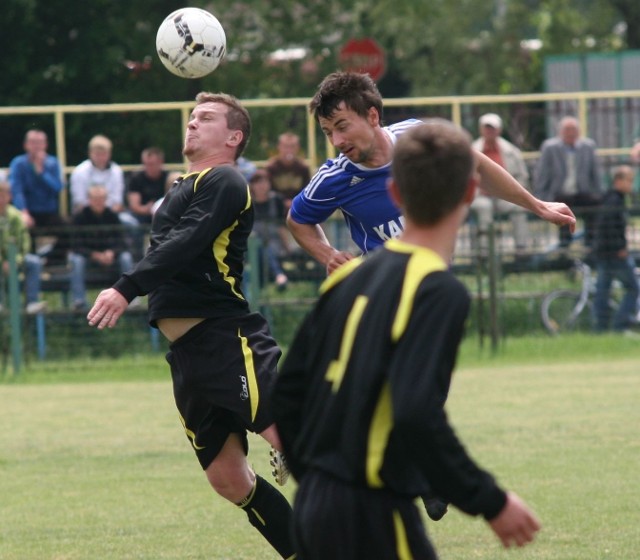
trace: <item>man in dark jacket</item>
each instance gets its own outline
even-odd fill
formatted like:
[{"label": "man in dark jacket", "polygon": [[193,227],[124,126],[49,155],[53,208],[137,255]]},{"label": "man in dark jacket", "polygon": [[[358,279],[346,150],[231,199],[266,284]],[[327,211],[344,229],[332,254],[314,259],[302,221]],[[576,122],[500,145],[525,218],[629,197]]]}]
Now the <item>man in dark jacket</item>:
[{"label": "man in dark jacket", "polygon": [[[625,197],[632,192],[634,175],[633,169],[629,166],[621,166],[614,169],[612,189],[603,196],[601,209],[596,220],[594,251],[598,276],[594,303],[595,327],[598,332],[607,331],[610,326],[617,331],[626,331],[636,313],[639,290],[637,280],[634,273],[635,263],[628,250],[626,235],[627,219],[626,221]],[[611,286],[613,279],[619,279],[625,290],[625,294],[614,315],[611,323],[609,300]]]},{"label": "man in dark jacket", "polygon": [[88,205],[73,217],[72,251],[68,257],[72,268],[71,275],[71,289],[74,309],[83,309],[87,307],[86,294],[86,269],[101,270],[105,273],[105,285],[111,281],[110,275],[117,277],[120,273],[128,272],[133,266],[132,255],[127,249],[122,225],[118,216],[112,209],[107,206],[107,189],[102,185],[94,185],[89,188],[88,197]]}]

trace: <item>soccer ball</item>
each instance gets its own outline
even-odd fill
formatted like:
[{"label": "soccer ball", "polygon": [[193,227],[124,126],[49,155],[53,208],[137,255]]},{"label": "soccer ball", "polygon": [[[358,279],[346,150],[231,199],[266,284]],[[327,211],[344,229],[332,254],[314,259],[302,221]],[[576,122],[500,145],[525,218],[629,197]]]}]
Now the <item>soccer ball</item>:
[{"label": "soccer ball", "polygon": [[190,7],[177,10],[167,16],[160,26],[156,36],[156,49],[159,57],[164,66],[172,73],[183,78],[200,78],[214,71],[224,57],[226,50],[226,38],[224,30],[217,18],[208,12],[199,8]]}]

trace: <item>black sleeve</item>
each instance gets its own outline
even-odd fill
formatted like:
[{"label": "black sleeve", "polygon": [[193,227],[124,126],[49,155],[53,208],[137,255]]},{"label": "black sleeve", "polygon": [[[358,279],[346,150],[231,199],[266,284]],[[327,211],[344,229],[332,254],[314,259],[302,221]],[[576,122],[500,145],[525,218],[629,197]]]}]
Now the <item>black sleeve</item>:
[{"label": "black sleeve", "polygon": [[131,174],[127,182],[126,187],[126,194],[130,193],[135,192],[141,193],[140,181],[140,177],[139,172],[136,172]]},{"label": "black sleeve", "polygon": [[[415,461],[427,478],[436,494],[470,515],[482,514],[488,519],[495,517],[505,505],[506,496],[488,473],[480,469],[467,453],[450,425],[444,408],[469,306],[469,296],[464,287],[450,276],[439,287],[418,292],[413,312],[404,334],[398,343],[391,381],[395,428],[405,448],[411,450]],[[425,353],[426,340],[429,344],[429,353]],[[425,284],[435,279],[426,279]]]},{"label": "black sleeve", "polygon": [[189,205],[176,224],[157,247],[148,252],[145,256],[131,272],[126,274],[113,286],[129,300],[138,295],[145,295],[174,276],[181,270],[185,268],[204,250],[211,246],[214,240],[237,220],[241,213],[248,209],[248,188],[242,176],[231,168],[221,167],[213,170],[199,180]]}]

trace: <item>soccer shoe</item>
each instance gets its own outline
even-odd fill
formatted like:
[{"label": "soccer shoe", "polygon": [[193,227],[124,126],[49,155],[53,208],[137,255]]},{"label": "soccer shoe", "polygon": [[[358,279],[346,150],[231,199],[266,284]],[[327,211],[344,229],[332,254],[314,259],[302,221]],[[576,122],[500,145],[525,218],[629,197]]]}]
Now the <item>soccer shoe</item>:
[{"label": "soccer shoe", "polygon": [[437,497],[430,495],[422,496],[421,498],[425,507],[427,514],[432,521],[439,521],[447,513],[448,509],[448,504]]},{"label": "soccer shoe", "polygon": [[279,451],[272,447],[270,451],[270,464],[273,468],[272,473],[278,485],[283,486],[287,483],[290,474],[284,455]]}]

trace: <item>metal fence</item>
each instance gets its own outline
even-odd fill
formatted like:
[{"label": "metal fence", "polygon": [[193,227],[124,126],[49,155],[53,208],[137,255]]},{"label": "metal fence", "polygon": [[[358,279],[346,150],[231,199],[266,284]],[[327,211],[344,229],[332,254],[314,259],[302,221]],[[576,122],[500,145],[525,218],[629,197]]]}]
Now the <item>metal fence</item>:
[{"label": "metal fence", "polygon": [[[570,114],[578,117],[584,135],[594,137],[598,146],[598,153],[605,165],[627,161],[631,147],[640,134],[640,118],[637,111],[640,101],[640,90],[618,90],[614,91],[586,91],[506,95],[393,98],[385,100],[385,122],[390,123],[410,117],[424,118],[437,116],[450,119],[475,135],[479,116],[490,111],[501,114],[504,124],[504,134],[523,151],[524,158],[532,165],[539,156],[539,148],[543,140],[554,135],[557,122],[564,116]],[[52,144],[66,177],[79,162],[68,160],[69,142],[67,135],[68,122],[79,118],[99,118],[102,123],[111,116],[115,121],[126,115],[134,116],[143,115],[149,119],[170,117],[176,126],[175,137],[182,139],[194,101],[180,102],[8,107],[0,107],[0,127],[4,119],[23,119],[25,131],[32,126],[35,118],[40,123],[47,119],[52,119],[49,128],[53,130]],[[278,121],[284,123],[297,122],[307,161],[313,170],[322,162],[335,154],[334,149],[319,130],[315,121],[306,111],[309,98],[285,98],[280,99],[254,99],[242,100],[255,122],[260,123],[265,115],[278,111]],[[256,126],[248,154],[259,167],[265,163],[262,157],[275,151],[277,136],[282,130],[265,131]],[[117,161],[125,171],[140,169],[139,154],[145,146],[141,146]],[[180,170],[184,168],[185,161],[167,161],[168,169]],[[68,207],[68,194],[65,188],[61,194],[61,207],[65,212]],[[113,137],[115,153],[121,139]],[[6,163],[0,161],[0,169],[6,168]]]},{"label": "metal fence", "polygon": [[[464,225],[459,233],[452,269],[467,286],[474,301],[467,332],[479,335],[480,340],[495,346],[505,337],[545,332],[540,319],[540,303],[545,294],[561,287],[576,288],[579,281],[571,272],[574,259],[583,259],[587,253],[580,223],[574,240],[567,248],[559,245],[558,228],[530,214],[528,218],[529,234],[526,248],[516,252],[511,221],[505,216],[499,217],[486,233],[479,232],[472,216]],[[69,297],[69,264],[46,264],[42,273],[42,297],[47,303],[46,310],[31,315],[25,312],[22,273],[14,263],[8,276],[0,277],[3,307],[0,313],[0,348],[3,370],[18,369],[38,362],[166,351],[167,345],[162,336],[147,324],[146,299],[126,312],[114,330],[98,331],[87,326],[86,309],[74,310]],[[305,314],[316,299],[318,288],[326,276],[324,268],[299,249],[278,256],[289,281],[285,289],[275,284],[269,275],[266,263],[261,262],[260,241],[252,236],[247,257],[244,290],[252,307],[266,315],[278,342],[286,349]],[[334,246],[355,252],[343,220],[335,218],[325,224],[326,234]],[[640,216],[640,206],[630,211],[628,238],[632,253],[640,255]],[[90,304],[100,291],[112,284],[114,275],[110,272],[88,276],[88,298]]]}]

